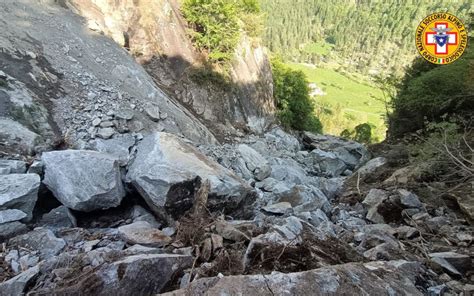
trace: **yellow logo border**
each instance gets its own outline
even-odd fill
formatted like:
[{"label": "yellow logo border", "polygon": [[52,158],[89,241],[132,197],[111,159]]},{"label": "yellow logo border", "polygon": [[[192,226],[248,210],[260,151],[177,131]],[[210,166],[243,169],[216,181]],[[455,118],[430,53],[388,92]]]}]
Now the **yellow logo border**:
[{"label": "yellow logo border", "polygon": [[[434,64],[443,65],[453,63],[461,57],[468,45],[468,33],[463,21],[453,14],[446,12],[436,12],[425,17],[418,25],[415,32],[415,45],[419,54],[427,61]],[[457,47],[452,54],[433,54],[427,49],[424,40],[426,31],[435,21],[440,22],[447,22],[456,27],[459,33]]]}]

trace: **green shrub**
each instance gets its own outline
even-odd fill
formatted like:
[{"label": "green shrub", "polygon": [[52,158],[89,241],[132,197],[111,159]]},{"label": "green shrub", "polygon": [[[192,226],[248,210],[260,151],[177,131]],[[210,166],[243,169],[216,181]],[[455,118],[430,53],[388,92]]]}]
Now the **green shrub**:
[{"label": "green shrub", "polygon": [[355,134],[353,139],[358,142],[367,144],[371,143],[372,135],[372,128],[370,124],[368,123],[362,123],[364,124],[357,125],[355,128]]},{"label": "green shrub", "polygon": [[207,52],[209,61],[213,63],[225,63],[231,60],[240,38],[240,30],[243,29],[249,32],[251,36],[255,36],[260,33],[261,23],[261,19],[259,16],[260,9],[257,0],[185,0],[182,6],[183,15],[192,27],[191,36],[196,47]]},{"label": "green shrub", "polygon": [[315,107],[309,95],[308,82],[305,75],[302,71],[295,71],[286,66],[278,59],[272,59],[272,68],[274,84],[274,96],[278,111],[278,116],[283,126],[297,130],[305,130],[320,133],[322,132],[322,124],[315,115]]},{"label": "green shrub", "polygon": [[352,140],[356,141],[360,143],[369,144],[379,142],[380,140],[373,132],[376,127],[373,125],[369,123],[358,124],[354,129],[345,129],[341,132],[340,136],[346,139]]},{"label": "green shrub", "polygon": [[[474,111],[474,52],[470,46],[468,46],[463,56],[452,64],[444,65],[434,65],[420,58],[416,59],[410,68],[408,69],[404,78],[398,87],[397,94],[392,100],[393,113],[389,117],[389,135],[392,137],[399,137],[403,136],[407,133],[426,128],[426,122],[440,122],[447,118],[454,116],[459,116],[463,117],[470,116]],[[471,37],[470,44],[474,41]]]},{"label": "green shrub", "polygon": [[230,78],[226,73],[222,73],[215,70],[211,65],[207,63],[202,66],[191,69],[189,76],[193,81],[199,84],[211,84],[225,90],[229,90],[232,85]]},{"label": "green shrub", "polygon": [[239,40],[239,31],[240,27],[238,22],[237,11],[237,7],[233,1],[221,0],[187,0],[183,3],[182,10],[183,14],[186,19],[193,27],[192,38],[195,44],[199,49],[203,49],[208,51],[210,61],[215,62],[220,62],[227,61],[231,59],[236,46]]}]

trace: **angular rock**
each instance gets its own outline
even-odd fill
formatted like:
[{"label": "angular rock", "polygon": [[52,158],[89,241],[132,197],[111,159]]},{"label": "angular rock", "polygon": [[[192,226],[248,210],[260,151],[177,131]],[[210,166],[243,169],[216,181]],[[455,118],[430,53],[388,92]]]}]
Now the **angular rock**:
[{"label": "angular rock", "polygon": [[34,153],[34,148],[39,140],[40,136],[19,123],[10,119],[0,118],[0,139],[2,139],[2,147],[0,151],[12,152],[25,154],[30,155]]},{"label": "angular rock", "polygon": [[92,149],[97,151],[111,155],[117,158],[121,167],[127,165],[130,159],[130,150],[135,144],[135,139],[133,135],[129,134],[124,135],[113,139],[103,140],[97,140],[92,143]]},{"label": "angular rock", "polygon": [[26,225],[22,223],[15,221],[14,222],[4,223],[5,224],[0,224],[0,243],[18,235],[22,234],[28,231],[28,229]]},{"label": "angular rock", "polygon": [[38,192],[40,184],[40,177],[35,174],[11,174],[9,175],[0,175],[0,210],[13,209],[17,209],[27,214],[26,221],[31,221],[33,209],[36,203],[38,196]]},{"label": "angular rock", "polygon": [[34,160],[33,162],[28,169],[27,173],[30,174],[37,174],[41,176],[43,176],[43,163],[39,160]]},{"label": "angular rock", "polygon": [[10,209],[8,210],[4,210],[0,211],[0,224],[2,224],[15,221],[19,221],[27,217],[27,214],[22,211],[15,209]]},{"label": "angular rock", "polygon": [[135,205],[131,210],[129,216],[133,221],[133,222],[142,221],[148,222],[152,227],[157,228],[161,228],[161,223],[157,222],[155,218],[152,214],[142,207],[138,205]]},{"label": "angular rock", "polygon": [[103,139],[108,139],[112,137],[115,133],[115,129],[111,127],[105,127],[103,128],[99,128],[98,132],[97,133],[98,137],[102,138]]},{"label": "angular rock", "polygon": [[126,257],[118,261],[104,264],[94,272],[90,272],[81,276],[79,280],[69,284],[62,290],[65,295],[76,294],[79,292],[84,295],[154,295],[161,292],[166,287],[185,269],[192,267],[193,259],[191,256],[171,254],[141,254]]},{"label": "angular rock", "polygon": [[403,257],[399,248],[396,246],[392,244],[388,243],[383,243],[378,245],[373,248],[366,251],[363,254],[364,257],[372,261],[379,260],[387,260],[402,259]]},{"label": "angular rock", "polygon": [[27,286],[28,286],[35,277],[37,277],[40,271],[39,266],[35,266],[31,268],[4,282],[0,284],[0,296],[23,295]]},{"label": "angular rock", "polygon": [[69,228],[76,227],[77,223],[76,219],[72,213],[68,208],[64,206],[60,206],[43,215],[38,225],[51,228]]},{"label": "angular rock", "polygon": [[251,240],[250,239],[246,234],[242,232],[232,225],[226,221],[222,220],[218,220],[215,225],[215,229],[217,233],[225,239],[238,242],[247,241]]},{"label": "angular rock", "polygon": [[146,107],[145,111],[146,113],[150,118],[151,120],[156,122],[160,120],[160,111],[159,107],[151,104],[150,104]]},{"label": "angular rock", "polygon": [[400,189],[399,188],[398,193],[400,196],[400,201],[403,206],[409,208],[422,208],[422,204],[417,195],[404,189]]},{"label": "angular rock", "polygon": [[21,174],[26,172],[26,166],[25,162],[16,160],[8,160],[0,159],[0,175],[11,174]]},{"label": "angular rock", "polygon": [[71,150],[65,150],[63,151],[55,151],[43,153],[42,158],[45,168],[44,184],[51,190],[56,198],[64,205],[71,209],[87,212],[119,206],[122,199],[125,195],[120,172],[118,160],[114,157],[103,153],[93,151]]},{"label": "angular rock", "polygon": [[444,269],[450,273],[456,275],[461,276],[472,268],[472,263],[471,259],[469,255],[460,254],[453,252],[441,252],[439,253],[432,253],[428,254],[432,261],[438,264]]},{"label": "angular rock", "polygon": [[130,244],[139,244],[144,246],[155,247],[161,247],[171,242],[171,238],[158,229],[155,228],[147,222],[143,221],[139,221],[128,225],[122,226],[118,228],[119,234],[124,240]]},{"label": "angular rock", "polygon": [[428,288],[427,291],[429,296],[440,296],[444,295],[444,294],[448,289],[448,288],[445,284],[441,284],[443,285],[433,286]]},{"label": "angular rock", "polygon": [[278,202],[289,202],[296,212],[301,212],[312,211],[317,209],[321,209],[324,211],[329,211],[330,206],[329,202],[327,198],[322,191],[315,187],[302,185],[298,185],[289,190],[278,194]]},{"label": "angular rock", "polygon": [[10,239],[9,244],[11,246],[22,247],[31,250],[39,251],[41,259],[46,259],[56,255],[60,253],[64,249],[66,245],[64,239],[57,238],[51,230],[43,228],[37,228],[37,229],[22,235]]},{"label": "angular rock", "polygon": [[174,135],[166,133],[154,133],[144,138],[138,146],[138,151],[135,159],[128,169],[127,180],[135,187],[155,213],[169,222],[171,217],[178,217],[191,207],[196,189],[201,179],[210,181],[211,186],[208,201],[208,208],[224,210],[228,213],[236,210],[245,211],[245,206],[254,201],[255,194],[250,187],[234,174],[208,158],[193,147]]},{"label": "angular rock", "polygon": [[357,173],[361,175],[359,176],[366,176],[374,172],[375,172],[376,169],[386,164],[387,161],[386,158],[382,157],[378,157],[370,160],[357,170]]},{"label": "angular rock", "polygon": [[287,162],[280,164],[271,164],[272,169],[271,176],[273,179],[287,183],[287,186],[302,184],[306,183],[307,179],[307,175],[303,168],[302,168],[296,163]]},{"label": "angular rock", "polygon": [[134,116],[134,114],[133,110],[129,109],[121,109],[115,113],[115,118],[120,119],[127,120],[132,120]]},{"label": "angular rock", "polygon": [[424,295],[415,287],[415,277],[404,271],[402,267],[397,266],[399,261],[391,261],[387,262],[375,262],[366,264],[356,263],[350,263],[325,267],[313,270],[287,274],[276,272],[269,275],[243,275],[200,279],[191,283],[187,288],[163,294],[167,296],[196,295],[266,295],[270,296],[277,295],[420,295]]},{"label": "angular rock", "polygon": [[378,208],[380,204],[381,204],[386,200],[388,199],[388,195],[386,191],[377,189],[371,189],[362,203],[368,206],[369,207],[368,212],[366,218],[375,223],[385,223],[384,217],[378,212]]},{"label": "angular rock", "polygon": [[257,180],[259,181],[263,180],[268,177],[271,173],[271,168],[269,164],[263,156],[262,156],[256,151],[252,148],[244,144],[240,144],[237,148],[240,154],[247,166],[248,170],[252,172]]},{"label": "angular rock", "polygon": [[289,202],[281,202],[279,203],[273,204],[262,207],[262,211],[263,210],[268,213],[280,215],[283,215],[291,212],[292,206]]},{"label": "angular rock", "polygon": [[318,188],[326,195],[328,199],[333,199],[336,195],[340,193],[343,187],[344,182],[344,178],[329,178],[317,177],[319,178],[314,178],[316,182],[313,182],[314,186]]},{"label": "angular rock", "polygon": [[315,166],[319,167],[319,171],[331,177],[336,177],[341,175],[345,171],[347,167],[344,161],[337,157],[335,153],[331,152],[327,152],[319,149],[315,149],[310,152],[310,156],[313,160]]},{"label": "angular rock", "polygon": [[329,152],[332,151],[334,152],[338,159],[342,160],[348,167],[348,168],[352,170],[362,165],[370,159],[370,154],[366,147],[359,143],[332,136],[326,135],[316,135],[309,132],[304,132],[302,136],[303,140],[303,144],[307,147],[306,148],[311,150],[318,149]]},{"label": "angular rock", "polygon": [[266,141],[271,145],[277,150],[284,150],[289,151],[296,152],[300,150],[301,146],[298,139],[282,130],[282,129],[278,127],[273,129],[269,132],[265,134]]},{"label": "angular rock", "polygon": [[329,222],[329,218],[327,216],[321,209],[317,209],[317,210],[310,212],[304,212],[300,213],[299,217],[305,220],[312,225],[316,227],[318,227],[321,223],[325,222]]}]

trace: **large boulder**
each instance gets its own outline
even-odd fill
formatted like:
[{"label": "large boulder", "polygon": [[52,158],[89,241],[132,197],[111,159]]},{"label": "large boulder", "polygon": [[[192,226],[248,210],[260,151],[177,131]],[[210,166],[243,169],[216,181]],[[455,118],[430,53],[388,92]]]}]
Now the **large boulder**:
[{"label": "large boulder", "polygon": [[314,165],[316,166],[321,173],[330,177],[335,177],[339,176],[348,168],[346,164],[343,160],[339,158],[337,154],[329,151],[324,151],[320,149],[314,149],[310,154],[310,156],[313,160]]},{"label": "large boulder", "polygon": [[37,277],[40,271],[39,266],[35,266],[2,283],[0,283],[0,296],[23,295],[25,291],[27,286]]},{"label": "large boulder", "polygon": [[272,130],[265,134],[265,138],[268,145],[273,146],[274,149],[279,150],[284,150],[289,151],[296,152],[300,150],[301,146],[297,138],[285,132],[281,128],[277,127],[272,129]]},{"label": "large boulder", "polygon": [[264,157],[252,148],[245,144],[240,144],[237,148],[242,158],[245,163],[248,170],[254,174],[256,180],[260,181],[270,176],[271,172],[271,168],[269,164]]},{"label": "large boulder", "polygon": [[174,135],[166,133],[154,133],[145,137],[138,147],[136,158],[129,168],[126,180],[134,186],[157,215],[169,222],[171,217],[176,218],[192,206],[195,192],[201,179],[208,179],[211,184],[208,201],[208,207],[212,209],[224,210],[228,212],[244,209],[246,204],[253,202],[255,196],[251,188],[233,173],[205,156],[192,146]]},{"label": "large boulder", "polygon": [[43,228],[37,228],[37,229],[22,235],[10,239],[9,244],[10,247],[15,246],[13,247],[24,248],[31,250],[38,251],[42,259],[46,259],[57,255],[66,247],[66,243],[64,239],[57,238],[51,230]]},{"label": "large boulder", "polygon": [[27,217],[27,214],[22,211],[15,209],[8,209],[10,210],[6,210],[0,211],[0,224],[8,223],[10,222],[19,221]]},{"label": "large boulder", "polygon": [[383,215],[379,212],[379,208],[389,197],[388,193],[384,190],[376,189],[371,189],[366,196],[362,203],[367,206],[368,210],[366,218],[374,223],[378,223],[382,224],[386,222]]},{"label": "large boulder", "polygon": [[25,162],[17,160],[8,160],[0,159],[0,175],[7,174],[18,174],[25,173],[26,171],[26,166]]},{"label": "large boulder", "polygon": [[[110,263],[105,263],[91,272],[84,272],[73,282],[63,282],[64,288],[60,289],[62,295],[154,295],[161,292],[168,285],[186,268],[190,268],[194,260],[191,256],[171,254],[140,254],[126,257]],[[46,294],[58,294],[58,289],[53,289],[49,291],[40,291]]]},{"label": "large boulder", "polygon": [[387,163],[387,159],[383,157],[378,157],[370,160],[358,169],[357,172],[361,177],[367,176],[371,174],[377,170],[378,168],[383,166]]},{"label": "large boulder", "polygon": [[325,211],[329,211],[330,207],[329,202],[327,198],[321,190],[313,186],[297,185],[289,190],[276,194],[278,198],[278,202],[289,202],[296,212],[304,212],[316,210],[321,209]]},{"label": "large boulder", "polygon": [[243,275],[200,279],[191,283],[188,287],[164,294],[168,296],[189,295],[280,295],[424,295],[415,287],[416,274],[417,270],[412,270],[411,265],[416,265],[405,261],[397,261],[381,262],[377,261],[365,264],[357,263],[351,263],[326,267],[313,270],[287,274],[275,272],[269,275]]},{"label": "large boulder", "polygon": [[58,151],[47,152],[42,155],[42,160],[44,164],[45,170],[44,184],[52,191],[54,195],[61,203],[69,208],[80,211],[88,212],[101,209],[105,209],[118,206],[125,194],[121,178],[118,159],[107,154],[94,151],[70,150]]},{"label": "large boulder", "polygon": [[145,221],[138,221],[131,224],[122,226],[118,228],[119,235],[127,242],[131,244],[138,244],[146,246],[155,247],[161,247],[171,242],[171,238],[158,229],[153,227],[152,225]]},{"label": "large boulder", "polygon": [[11,174],[9,175],[0,175],[0,210],[15,209],[22,211],[27,215],[24,221],[29,221],[32,217],[32,213],[38,197],[38,192],[40,184],[40,177],[35,174]]},{"label": "large boulder", "polygon": [[428,254],[432,262],[440,266],[449,273],[457,276],[461,276],[465,273],[472,269],[472,261],[470,255],[461,254],[453,252],[440,252],[436,253],[432,253]]},{"label": "large boulder", "polygon": [[28,229],[26,225],[22,223],[17,221],[12,221],[14,222],[0,223],[0,243],[5,241],[11,238],[26,232],[28,231]]},{"label": "large boulder", "polygon": [[0,118],[0,139],[3,145],[0,147],[0,151],[4,153],[12,153],[16,152],[18,153],[30,155],[34,153],[34,149],[37,144],[39,140],[40,136],[26,127],[20,123],[11,119],[5,118]]},{"label": "large boulder", "polygon": [[106,140],[99,139],[92,142],[91,145],[92,150],[94,150],[105,153],[115,156],[118,160],[121,166],[126,166],[130,159],[130,153],[131,149],[135,144],[135,137],[131,134],[125,134],[120,137],[115,138]]},{"label": "large boulder", "polygon": [[77,221],[75,217],[71,211],[65,206],[61,206],[51,210],[49,213],[44,214],[38,224],[40,226],[56,229],[54,228],[62,228],[77,227]]},{"label": "large boulder", "polygon": [[365,163],[370,159],[370,153],[366,147],[359,143],[328,135],[318,135],[308,132],[304,132],[302,137],[304,146],[310,150],[319,149],[328,152],[333,152],[339,160],[343,161],[350,170],[353,170],[359,167]]}]

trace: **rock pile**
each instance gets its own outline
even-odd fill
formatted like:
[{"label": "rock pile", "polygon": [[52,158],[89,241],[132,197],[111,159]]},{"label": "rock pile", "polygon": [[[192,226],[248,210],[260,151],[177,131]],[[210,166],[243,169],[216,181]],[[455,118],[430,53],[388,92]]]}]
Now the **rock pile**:
[{"label": "rock pile", "polygon": [[[472,228],[453,219],[443,210],[434,211],[409,189],[389,187],[372,188],[357,199],[350,199],[345,184],[357,175],[370,174],[387,162],[381,159],[369,161],[370,155],[365,147],[357,143],[332,137],[305,133],[297,137],[275,128],[261,136],[249,135],[232,144],[195,146],[187,140],[168,133],[156,132],[140,137],[127,136],[93,142],[87,150],[65,150],[46,152],[31,166],[19,161],[2,160],[2,174],[0,178],[0,240],[6,243],[0,254],[0,295],[41,294],[88,294],[149,295],[166,292],[170,295],[220,295],[224,293],[260,293],[265,295],[346,293],[418,295],[448,292],[452,294],[471,289],[465,280],[472,276]],[[439,245],[433,237],[446,234],[454,249]]]}]

